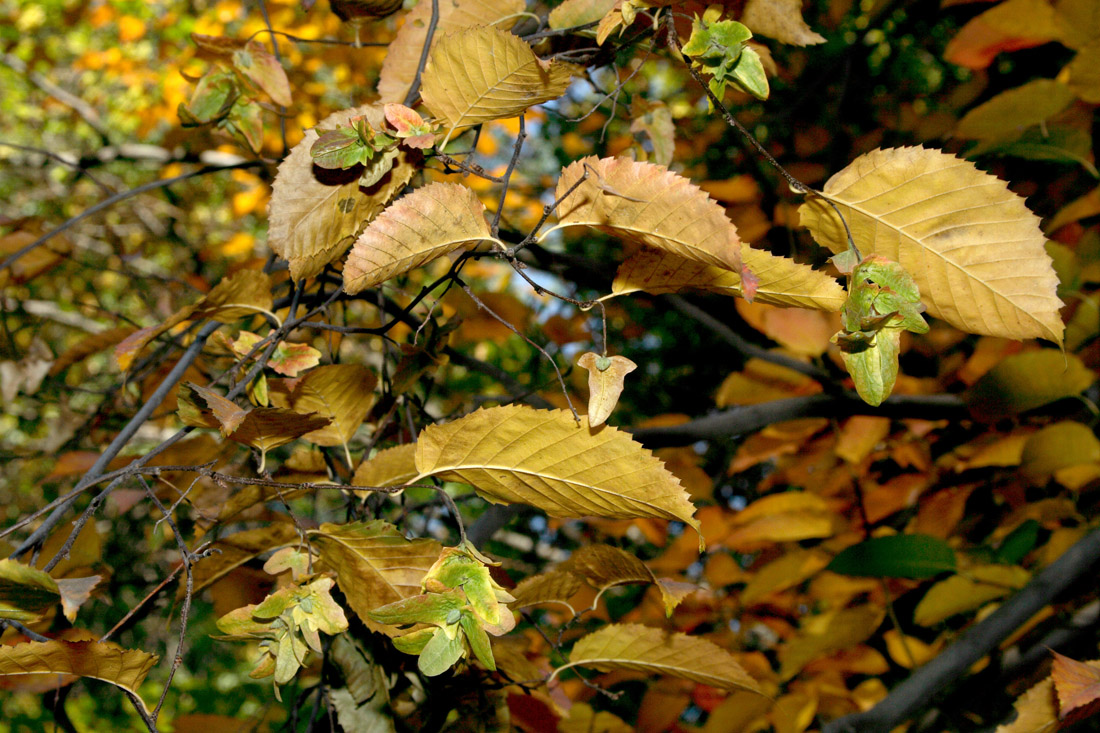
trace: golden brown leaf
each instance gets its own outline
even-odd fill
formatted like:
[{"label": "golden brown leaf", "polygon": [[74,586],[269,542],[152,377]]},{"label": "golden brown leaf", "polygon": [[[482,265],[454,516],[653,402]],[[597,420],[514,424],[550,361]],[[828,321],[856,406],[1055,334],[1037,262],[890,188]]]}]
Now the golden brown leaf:
[{"label": "golden brown leaf", "polygon": [[355,294],[453,251],[474,245],[484,240],[493,240],[483,205],[472,190],[460,184],[439,182],[423,187],[398,200],[369,225],[353,246],[344,269],[345,292]]},{"label": "golden brown leaf", "polygon": [[374,456],[363,461],[356,470],[351,482],[353,486],[377,487],[398,486],[408,483],[418,475],[414,458],[416,448],[415,444],[409,443],[380,451]]},{"label": "golden brown leaf", "polygon": [[[859,158],[827,182],[823,194],[836,203],[850,227],[857,247],[864,256],[874,253],[900,263],[916,281],[928,313],[968,332],[1019,339],[1041,337],[1061,344],[1064,327],[1058,312],[1062,304],[1056,294],[1058,283],[1037,218],[1002,181],[947,153],[916,147],[876,150]],[[829,205],[813,196],[798,209],[804,226],[808,227],[818,243],[838,253],[848,248],[843,224]]]},{"label": "golden brown leaf", "polygon": [[1083,713],[1095,711],[1097,704],[1100,699],[1100,661],[1079,662],[1056,652],[1052,652],[1054,657],[1051,676],[1058,698],[1059,718],[1063,720],[1069,719],[1080,720]]},{"label": "golden brown leaf", "polygon": [[750,677],[731,654],[707,639],[676,633],[668,633],[661,629],[634,624],[612,624],[582,638],[573,646],[568,664],[555,671],[555,675],[563,669],[575,666],[591,667],[601,671],[628,669],[654,674],[663,674],[683,678],[728,691],[741,690],[761,692],[758,683]]},{"label": "golden brown leaf", "polygon": [[740,601],[746,606],[750,606],[763,599],[769,594],[797,586],[814,575],[828,564],[831,557],[817,550],[809,550],[798,548],[767,564],[754,573],[751,580],[741,592]]},{"label": "golden brown leaf", "polygon": [[769,37],[786,44],[802,46],[824,43],[826,39],[811,29],[802,18],[802,0],[748,0],[740,20],[746,26],[756,34]]},{"label": "golden brown leaf", "polygon": [[530,576],[522,581],[513,589],[509,591],[515,599],[511,606],[518,609],[545,603],[559,603],[565,605],[575,615],[576,611],[568,601],[584,587],[582,578],[567,570],[553,570]]},{"label": "golden brown leaf", "polygon": [[449,124],[452,129],[517,116],[531,106],[560,97],[568,87],[573,76],[582,73],[580,67],[557,60],[545,61],[538,58],[527,43],[511,33],[490,27],[471,27],[447,34],[434,44],[422,78],[421,94],[426,105],[436,118]]},{"label": "golden brown leaf", "polygon": [[637,365],[631,360],[621,356],[602,357],[593,352],[585,352],[578,360],[577,365],[589,372],[588,384],[590,393],[588,408],[589,425],[594,427],[603,424],[614,409],[623,390],[625,376],[636,369]]},{"label": "golden brown leaf", "polygon": [[135,329],[130,326],[120,326],[88,335],[59,355],[50,368],[49,376],[55,376],[61,373],[69,367],[86,359],[94,354],[118,343],[133,333]]},{"label": "golden brown leaf", "polygon": [[741,241],[722,207],[687,179],[661,166],[624,159],[588,157],[566,166],[559,179],[555,195],[562,200],[558,207],[559,224],[554,229],[575,226],[589,226],[614,236],[669,252],[682,258],[705,263],[728,270],[741,271]]},{"label": "golden brown leaf", "polygon": [[[403,102],[416,75],[432,10],[431,3],[418,3],[406,16],[403,25],[388,48],[380,73],[377,91],[382,102]],[[506,25],[497,23],[503,19],[521,13],[525,7],[524,0],[464,0],[460,2],[438,2],[438,20],[433,39],[433,46],[445,35],[468,27],[491,24],[506,30]]]},{"label": "golden brown leaf", "polygon": [[375,401],[374,388],[378,381],[376,376],[369,368],[356,364],[338,364],[318,367],[306,373],[295,388],[291,401],[293,411],[300,413],[313,413],[333,420],[329,425],[318,430],[304,434],[303,439],[321,446],[345,446],[366,417]]},{"label": "golden brown leaf", "polygon": [[588,703],[578,702],[570,707],[568,717],[560,720],[557,726],[557,733],[632,733],[635,729],[620,718],[612,713],[605,711],[596,711]]},{"label": "golden brown leaf", "polygon": [[780,677],[784,680],[789,680],[811,661],[834,652],[853,647],[867,639],[874,633],[885,617],[885,608],[871,604],[839,610],[822,617],[813,617],[804,624],[802,633],[780,648]]},{"label": "golden brown leaf", "polygon": [[650,452],[622,432],[608,425],[590,429],[583,417],[579,426],[567,410],[537,410],[526,406],[515,405],[482,409],[450,423],[426,427],[417,440],[416,465],[422,475],[468,483],[484,498],[495,503],[527,503],[555,516],[574,517],[594,515],[609,518],[655,517],[682,521],[697,529],[699,523],[693,518],[694,508],[677,479]]},{"label": "golden brown leaf", "polygon": [[[303,138],[280,164],[274,183],[269,208],[269,244],[276,254],[289,261],[292,278],[296,280],[316,275],[327,264],[339,258],[363,229],[408,183],[416,169],[413,161],[419,154],[402,148],[393,162],[393,168],[376,183],[365,189],[359,185],[360,165],[344,170],[326,170],[315,167],[310,150],[319,135],[316,128],[306,132]],[[325,118],[317,127],[327,130],[347,124],[352,118],[362,116],[376,129],[383,127],[384,115],[381,104],[371,104],[337,112]]]}]

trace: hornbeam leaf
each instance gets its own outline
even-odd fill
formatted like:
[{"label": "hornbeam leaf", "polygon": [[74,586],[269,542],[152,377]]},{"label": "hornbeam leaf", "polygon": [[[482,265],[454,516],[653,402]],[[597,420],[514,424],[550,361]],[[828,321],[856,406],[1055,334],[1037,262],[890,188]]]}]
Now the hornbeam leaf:
[{"label": "hornbeam leaf", "polygon": [[652,453],[624,433],[607,425],[592,429],[583,417],[578,426],[570,412],[562,410],[538,410],[518,404],[479,410],[447,424],[428,426],[418,437],[415,460],[421,475],[471,484],[480,496],[494,503],[525,503],[559,517],[600,516],[610,518],[654,517],[682,521],[699,530],[699,522],[693,518],[694,508],[677,478]]},{"label": "hornbeam leaf", "polygon": [[633,555],[612,546],[596,544],[583,546],[574,551],[568,560],[559,567],[559,571],[565,571],[583,578],[597,589],[601,595],[608,588],[623,584],[653,584],[657,586],[667,613],[670,617],[672,612],[687,595],[698,590],[697,586],[658,578],[643,562]]},{"label": "hornbeam leaf", "polygon": [[317,530],[310,532],[310,539],[319,552],[323,562],[337,573],[337,583],[346,597],[351,608],[369,628],[393,637],[406,633],[395,626],[378,623],[367,615],[374,609],[421,593],[421,580],[439,557],[442,547],[437,541],[425,539],[408,540],[393,525],[376,520],[342,525],[324,524]]},{"label": "hornbeam leaf", "polygon": [[[623,262],[619,267],[612,285],[612,293],[616,295],[642,291],[652,294],[674,293],[689,289],[696,289],[727,295],[743,297],[740,272],[680,257],[669,252],[645,248]],[[759,280],[753,302],[784,307],[811,308],[828,311],[837,311],[843,307],[847,294],[835,278],[785,257],[779,257],[741,243],[741,261]]]},{"label": "hornbeam leaf", "polygon": [[61,593],[57,581],[46,572],[10,559],[2,559],[0,563],[0,619],[9,619],[21,622],[32,622],[38,620],[61,600]]},{"label": "hornbeam leaf", "polygon": [[579,640],[573,647],[568,664],[554,671],[554,675],[564,669],[575,666],[591,667],[604,672],[627,669],[682,678],[729,691],[746,690],[763,694],[758,684],[741,666],[729,652],[708,640],[679,633],[668,633],[661,629],[635,624],[612,624]]},{"label": "hornbeam leaf", "polygon": [[72,675],[102,680],[132,694],[135,704],[142,704],[137,690],[150,670],[158,662],[158,657],[139,650],[125,649],[111,642],[50,640],[46,642],[30,642],[9,646],[0,646],[0,676],[37,674]]},{"label": "hornbeam leaf", "polygon": [[568,87],[573,76],[583,73],[580,67],[557,60],[545,61],[537,57],[528,44],[513,34],[491,27],[472,27],[443,36],[434,46],[423,74],[421,94],[425,104],[435,117],[448,123],[452,129],[517,116],[531,106],[560,97]]},{"label": "hornbeam leaf", "polygon": [[618,158],[587,157],[563,169],[555,194],[562,200],[558,207],[559,224],[554,229],[572,226],[589,226],[614,236],[669,252],[683,258],[737,271],[741,268],[740,241],[735,228],[722,207],[687,179],[661,166]]},{"label": "hornbeam leaf", "polygon": [[[404,23],[390,44],[380,71],[377,92],[382,102],[402,102],[417,73],[419,61],[425,40],[432,10],[432,3],[419,3],[405,17]],[[449,33],[477,25],[495,24],[499,21],[522,12],[527,4],[522,0],[464,0],[460,2],[438,2],[438,20],[433,38],[433,45]]]},{"label": "hornbeam leaf", "polygon": [[[314,165],[310,150],[319,136],[317,129],[308,131],[280,164],[273,186],[269,210],[269,244],[276,254],[289,261],[292,278],[296,280],[315,275],[326,265],[342,255],[368,222],[378,215],[393,198],[404,189],[416,169],[412,162],[420,153],[402,148],[392,163],[392,168],[368,188],[360,185],[362,166],[355,166],[346,170],[324,170]],[[340,111],[326,117],[317,127],[324,130],[348,125],[352,119],[361,116],[376,129],[381,129],[384,122],[382,105],[372,104]]]},{"label": "hornbeam leaf", "polygon": [[[1058,279],[1046,250],[1038,219],[1002,181],[947,153],[916,147],[876,150],[859,158],[827,182],[823,195],[834,202],[850,227],[857,247],[865,255],[876,253],[901,264],[916,281],[929,313],[967,332],[1018,339],[1041,337],[1061,344],[1064,327],[1058,312],[1062,304],[1056,294]],[[843,224],[828,203],[813,196],[798,209],[802,220],[818,243],[838,253],[849,248]]]},{"label": "hornbeam leaf", "polygon": [[548,16],[548,24],[551,29],[558,30],[593,23],[599,21],[612,10],[618,0],[566,0],[551,11]]},{"label": "hornbeam leaf", "polygon": [[329,425],[303,435],[303,439],[321,446],[347,445],[348,441],[363,422],[374,403],[375,397],[373,392],[378,380],[372,370],[357,364],[338,364],[318,367],[306,373],[298,383],[291,397],[291,408],[298,413],[314,413],[332,420]]},{"label": "hornbeam leaf", "polygon": [[418,475],[414,460],[415,444],[410,443],[383,450],[371,458],[363,461],[356,470],[351,482],[352,486],[376,487],[393,486],[400,486],[409,482]]},{"label": "hornbeam leaf", "polygon": [[493,238],[484,214],[484,207],[472,190],[459,184],[439,182],[423,187],[397,201],[368,226],[353,247],[344,269],[345,291],[350,294],[358,293],[448,253]]}]

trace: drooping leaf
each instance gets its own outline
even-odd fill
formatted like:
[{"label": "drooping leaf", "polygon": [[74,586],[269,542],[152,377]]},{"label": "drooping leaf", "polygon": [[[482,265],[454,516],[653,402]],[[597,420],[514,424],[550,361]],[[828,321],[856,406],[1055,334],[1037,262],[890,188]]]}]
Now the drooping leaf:
[{"label": "drooping leaf", "polygon": [[922,626],[933,626],[952,616],[978,608],[990,601],[1003,597],[1024,586],[1030,578],[1030,574],[1019,566],[989,565],[970,568],[965,575],[961,574],[952,576],[933,585],[916,606],[913,617],[914,622]]},{"label": "drooping leaf", "polygon": [[61,594],[56,580],[43,571],[11,559],[2,559],[0,563],[0,619],[8,619],[25,623],[37,621],[61,600]]},{"label": "drooping leaf", "polygon": [[886,578],[895,577],[918,579],[930,578],[942,573],[954,571],[956,567],[955,551],[943,540],[929,535],[903,534],[873,538],[848,547],[835,557],[826,568],[830,571],[853,576]]},{"label": "drooping leaf", "polygon": [[579,640],[570,652],[568,664],[555,670],[555,675],[563,669],[575,666],[591,667],[604,672],[625,669],[679,677],[728,691],[743,690],[762,693],[758,684],[727,651],[706,639],[679,633],[668,633],[661,629],[635,624],[612,624]]},{"label": "drooping leaf", "polygon": [[528,503],[554,516],[573,517],[593,515],[611,518],[651,517],[678,520],[698,529],[693,507],[678,480],[651,453],[622,432],[607,425],[591,429],[583,418],[579,426],[565,410],[537,410],[526,406],[516,405],[481,409],[451,423],[426,427],[417,440],[416,464],[421,475],[468,483],[484,498],[495,503]]},{"label": "drooping leaf", "polygon": [[521,581],[511,592],[515,599],[513,606],[519,608],[548,603],[559,603],[566,606],[575,615],[576,611],[568,601],[583,587],[583,581],[581,577],[567,570],[552,570],[547,572],[530,576]]},{"label": "drooping leaf", "polygon": [[379,284],[443,255],[485,240],[493,240],[483,205],[472,190],[460,184],[439,182],[423,187],[397,201],[370,224],[355,243],[346,263],[344,273],[345,291],[354,294]]},{"label": "drooping leaf", "polygon": [[564,197],[558,208],[559,223],[554,229],[573,226],[589,226],[614,236],[668,252],[683,258],[738,272],[741,268],[741,244],[735,228],[720,205],[687,179],[661,166],[618,158],[588,157],[570,164],[563,170],[556,189],[557,198]]},{"label": "drooping leaf", "polygon": [[593,427],[603,424],[611,414],[622,392],[626,375],[635,370],[637,366],[633,361],[621,356],[602,357],[592,352],[585,352],[578,360],[577,365],[589,372],[588,384],[590,393],[588,408],[589,425]]},{"label": "drooping leaf", "polygon": [[1061,353],[1052,349],[1042,349],[1009,356],[984,375],[965,395],[973,416],[987,422],[994,422],[1003,418],[1037,408],[1060,399],[1077,395],[1090,387],[1097,377],[1076,355]]},{"label": "drooping leaf", "polygon": [[434,44],[422,78],[422,99],[434,116],[450,125],[451,129],[517,116],[531,106],[560,97],[568,87],[573,76],[581,73],[580,67],[559,60],[543,61],[535,55],[528,44],[513,34],[491,27],[472,27],[447,34]]},{"label": "drooping leaf", "polygon": [[375,401],[374,388],[378,381],[376,376],[369,368],[356,364],[338,364],[322,366],[311,370],[300,380],[291,397],[292,410],[305,414],[312,413],[332,419],[328,426],[301,436],[306,440],[320,446],[346,445],[366,417]]},{"label": "drooping leaf", "polygon": [[378,607],[421,593],[421,579],[438,558],[442,548],[438,541],[426,539],[408,540],[392,525],[377,520],[343,525],[325,524],[310,533],[310,539],[318,550],[323,561],[337,573],[337,582],[353,611],[373,630],[394,636],[405,633],[396,627],[375,622],[368,614]]},{"label": "drooping leaf", "polygon": [[[431,3],[419,3],[405,16],[405,22],[390,45],[380,71],[377,92],[382,102],[402,102],[416,75],[432,10]],[[438,20],[433,39],[433,47],[447,34],[466,28],[479,25],[494,25],[506,30],[507,26],[498,22],[505,18],[513,17],[522,12],[525,6],[524,0],[463,0],[463,2],[438,2]]]},{"label": "drooping leaf", "polygon": [[602,594],[606,589],[623,584],[655,584],[660,592],[667,615],[671,616],[672,612],[687,595],[698,588],[689,584],[680,584],[664,579],[658,579],[650,569],[638,558],[622,550],[608,545],[593,544],[580,547],[557,570],[568,572],[585,580]]},{"label": "drooping leaf", "polygon": [[50,640],[46,642],[28,642],[10,646],[0,646],[0,676],[36,674],[72,675],[104,681],[132,694],[136,704],[141,704],[137,691],[149,671],[158,662],[158,657],[139,650],[123,648],[111,642]]},{"label": "drooping leaf", "polygon": [[772,38],[783,43],[798,46],[803,46],[824,43],[826,39],[811,29],[802,18],[802,4],[800,0],[748,0],[740,20],[755,33]]},{"label": "drooping leaf", "polygon": [[[297,280],[315,275],[327,264],[339,258],[363,229],[408,183],[416,169],[412,157],[415,151],[401,150],[393,160],[391,168],[375,183],[365,187],[360,183],[361,167],[337,171],[326,171],[314,166],[310,150],[320,135],[315,129],[308,131],[280,164],[273,186],[269,210],[269,244],[276,254],[289,261],[292,278]],[[322,130],[348,125],[352,118],[362,116],[377,129],[383,125],[384,115],[381,105],[373,104],[340,111],[328,116],[317,126]]]},{"label": "drooping leaf", "polygon": [[270,276],[258,270],[241,270],[218,283],[208,294],[192,305],[184,307],[159,324],[135,331],[117,345],[115,351],[116,360],[121,370],[127,371],[138,354],[155,338],[184,321],[210,318],[222,323],[231,323],[236,320],[270,310],[273,302]]},{"label": "drooping leaf", "polygon": [[[1064,327],[1057,310],[1063,305],[1056,295],[1058,280],[1045,249],[1038,219],[1002,181],[949,154],[917,147],[877,150],[862,156],[827,182],[823,195],[834,201],[850,227],[857,247],[865,256],[874,252],[900,264],[916,281],[929,314],[968,332],[1019,339],[1041,337],[1061,344]],[[838,253],[849,248],[843,224],[829,205],[813,196],[799,208],[800,217],[819,243]]]},{"label": "drooping leaf", "polygon": [[415,444],[410,443],[386,449],[363,461],[356,470],[351,482],[353,486],[381,487],[388,486],[400,486],[409,482],[418,475],[414,458],[416,448]]}]

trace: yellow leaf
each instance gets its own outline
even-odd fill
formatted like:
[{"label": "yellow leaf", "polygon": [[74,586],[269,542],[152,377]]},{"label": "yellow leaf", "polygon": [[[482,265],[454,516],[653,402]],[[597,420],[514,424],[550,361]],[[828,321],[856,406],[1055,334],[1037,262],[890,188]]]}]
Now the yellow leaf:
[{"label": "yellow leaf", "polygon": [[313,413],[333,420],[329,425],[318,430],[304,434],[303,439],[321,446],[346,445],[366,417],[374,403],[375,397],[373,391],[378,379],[370,369],[356,364],[338,364],[318,367],[306,373],[299,382],[291,398],[292,409],[299,413]]},{"label": "yellow leaf", "polygon": [[579,702],[574,704],[570,707],[568,717],[558,721],[557,729],[558,733],[633,733],[634,728],[612,713],[605,711],[595,711],[588,703]]},{"label": "yellow leaf", "polygon": [[585,352],[577,361],[577,365],[589,372],[588,385],[590,393],[588,408],[588,418],[590,426],[595,427],[604,423],[614,409],[623,390],[625,376],[636,369],[637,365],[631,360],[621,356],[601,357],[593,352]]},{"label": "yellow leaf", "polygon": [[[1058,311],[1062,304],[1056,294],[1058,283],[1037,218],[1002,181],[947,153],[916,147],[876,150],[859,158],[827,182],[823,195],[835,202],[850,227],[857,247],[864,256],[874,253],[900,263],[916,281],[929,313],[967,332],[1019,339],[1041,337],[1061,344],[1064,327]],[[843,224],[829,205],[813,196],[799,208],[802,224],[809,228],[818,243],[837,253],[848,247]]]},{"label": "yellow leaf", "polygon": [[137,690],[150,670],[158,661],[158,657],[139,650],[125,649],[111,642],[50,640],[46,642],[30,642],[9,646],[0,646],[0,676],[38,674],[73,675],[105,681],[133,694],[134,704],[142,704]]},{"label": "yellow leaf", "polygon": [[421,93],[425,104],[435,117],[449,124],[452,129],[517,116],[531,106],[560,97],[568,87],[573,75],[582,74],[581,68],[558,60],[544,61],[538,58],[527,43],[511,33],[489,27],[473,27],[447,34],[434,44],[423,77]]},{"label": "yellow leaf", "polygon": [[495,503],[526,503],[557,517],[601,516],[607,518],[653,517],[682,521],[697,529],[694,508],[677,479],[648,450],[612,426],[589,427],[583,417],[579,426],[567,410],[539,410],[519,405],[483,409],[447,424],[429,426],[418,436],[415,462],[421,475],[469,483],[484,498]]},{"label": "yellow leaf", "polygon": [[761,730],[757,727],[749,727],[753,722],[761,719],[771,706],[772,702],[769,698],[744,691],[736,691],[727,697],[720,705],[710,712],[703,729],[703,733],[741,733],[752,730]]},{"label": "yellow leaf", "polygon": [[1052,679],[1048,677],[1025,692],[1013,705],[1018,715],[1012,722],[998,727],[994,733],[1046,733],[1057,730],[1059,725],[1056,693]]},{"label": "yellow leaf", "polygon": [[383,487],[388,486],[401,486],[411,481],[418,473],[414,462],[415,444],[409,443],[380,451],[373,457],[362,462],[356,470],[351,482],[353,486]]},{"label": "yellow leaf", "polygon": [[[429,3],[419,3],[407,14],[403,25],[388,48],[380,73],[377,91],[382,102],[403,102],[408,90],[416,75],[433,6]],[[455,31],[478,25],[495,24],[503,19],[522,13],[525,7],[525,0],[464,0],[460,2],[439,2],[437,27],[433,36],[433,46],[446,35]]]},{"label": "yellow leaf", "polygon": [[591,667],[604,672],[625,669],[635,670],[651,674],[663,674],[690,680],[728,691],[743,690],[761,692],[758,683],[750,677],[731,654],[709,640],[678,633],[668,633],[661,629],[634,624],[612,624],[579,640],[570,652],[568,664],[555,670],[553,677],[563,669],[575,666]]},{"label": "yellow leaf", "polygon": [[37,621],[61,600],[61,594],[57,581],[45,572],[11,559],[2,559],[0,563],[0,619],[9,619],[25,623]]},{"label": "yellow leaf", "polygon": [[742,371],[732,373],[725,378],[719,387],[715,397],[717,407],[757,404],[800,395],[815,394],[823,390],[819,384],[809,376],[782,366],[753,357],[747,361]]},{"label": "yellow leaf", "polygon": [[962,138],[982,140],[1017,139],[1027,127],[1041,123],[1060,112],[1073,102],[1073,93],[1066,85],[1051,79],[1036,79],[1021,86],[1001,93],[971,110],[960,120],[955,130],[955,135]]},{"label": "yellow leaf", "polygon": [[874,633],[885,616],[885,609],[871,604],[841,610],[826,616],[812,618],[804,625],[802,633],[780,648],[779,655],[781,664],[780,677],[784,680],[789,680],[811,661],[834,652],[852,647],[864,641]]},{"label": "yellow leaf", "polygon": [[889,629],[883,636],[887,651],[894,662],[903,668],[912,669],[925,663],[937,655],[943,644],[941,640],[934,645],[929,645],[914,637],[902,634],[896,629]]},{"label": "yellow leaf", "polygon": [[1052,349],[1041,349],[1009,356],[988,372],[966,393],[966,399],[974,416],[984,421],[992,422],[1051,403],[1057,400],[1079,394],[1090,387],[1096,379],[1096,374],[1074,354],[1064,354]]},{"label": "yellow leaf", "polygon": [[1064,70],[1067,85],[1081,100],[1090,104],[1100,104],[1100,38],[1083,47],[1071,62]]},{"label": "yellow leaf", "polygon": [[614,236],[671,253],[683,258],[737,271],[741,268],[740,239],[722,207],[687,179],[661,166],[618,158],[587,157],[566,167],[559,178],[555,196],[562,199],[558,207],[559,224],[553,229],[575,226],[589,226]]},{"label": "yellow leaf", "polygon": [[381,520],[340,525],[326,523],[308,534],[323,562],[337,573],[337,582],[351,608],[370,629],[393,636],[407,633],[398,627],[374,622],[367,614],[376,608],[420,593],[422,578],[439,558],[443,547],[437,541],[426,539],[407,540],[397,528]]},{"label": "yellow leaf", "polygon": [[824,43],[826,39],[811,29],[802,18],[802,0],[748,0],[740,21],[756,34],[766,36],[790,45],[803,46]]},{"label": "yellow leaf", "polygon": [[[341,256],[368,222],[378,215],[392,199],[402,191],[416,170],[413,159],[419,159],[419,153],[400,148],[391,170],[376,183],[366,188],[359,186],[360,166],[344,170],[326,170],[315,168],[310,150],[320,134],[314,129],[305,132],[303,138],[280,164],[274,181],[269,209],[268,243],[276,253],[290,263],[291,276],[296,280],[316,275],[323,267]],[[340,111],[326,117],[317,127],[326,130],[348,124],[352,118],[362,116],[377,130],[384,125],[384,114],[380,103]]]},{"label": "yellow leaf", "polygon": [[957,614],[973,610],[992,600],[1003,597],[1024,586],[1030,580],[1030,574],[1019,566],[989,565],[971,568],[967,575],[955,575],[938,582],[931,587],[915,608],[913,619],[920,626],[932,626]]},{"label": "yellow leaf", "polygon": [[739,601],[746,606],[750,606],[763,599],[769,594],[796,586],[814,575],[828,564],[830,558],[823,552],[812,550],[796,549],[769,563],[753,574],[751,579],[741,593]]},{"label": "yellow leaf", "polygon": [[1031,436],[1024,445],[1021,458],[1021,471],[1033,484],[1041,486],[1047,482],[1055,472],[1068,467],[1100,461],[1100,442],[1091,429],[1081,423],[1070,421],[1063,421],[1045,427]]},{"label": "yellow leaf", "polygon": [[[619,266],[612,287],[612,293],[618,295],[641,291],[653,294],[671,293],[691,289],[743,297],[740,272],[681,257],[669,252],[645,248],[631,256]],[[846,292],[835,278],[789,259],[741,244],[741,262],[759,281],[754,298],[756,302],[783,307],[811,308],[828,311],[840,311],[846,299]]]},{"label": "yellow leaf", "polygon": [[548,20],[549,28],[557,30],[593,23],[601,20],[614,6],[618,0],[566,0],[549,12]]},{"label": "yellow leaf", "polygon": [[885,440],[889,434],[891,424],[889,418],[869,416],[856,416],[848,419],[841,429],[835,450],[836,455],[850,463],[857,464],[863,461],[881,441]]},{"label": "yellow leaf", "polygon": [[484,207],[471,189],[456,183],[434,183],[419,189],[395,202],[367,227],[353,246],[344,269],[345,292],[355,294],[453,251],[493,239],[484,214]]},{"label": "yellow leaf", "polygon": [[576,611],[570,603],[570,599],[580,591],[583,586],[582,578],[567,570],[554,570],[524,578],[514,589],[509,591],[516,601],[511,604],[514,608],[522,608],[545,603],[559,603],[564,605],[576,616]]}]

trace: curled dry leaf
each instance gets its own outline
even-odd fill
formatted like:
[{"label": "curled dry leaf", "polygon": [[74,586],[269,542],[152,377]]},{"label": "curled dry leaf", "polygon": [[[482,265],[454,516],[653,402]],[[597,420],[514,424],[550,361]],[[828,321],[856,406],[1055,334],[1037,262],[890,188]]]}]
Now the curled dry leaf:
[{"label": "curled dry leaf", "polygon": [[344,269],[345,291],[350,294],[358,293],[446,254],[493,237],[484,214],[484,207],[472,190],[460,184],[439,182],[421,188],[395,202],[367,227],[353,247]]},{"label": "curled dry leaf", "polygon": [[416,465],[421,475],[471,484],[480,496],[494,503],[527,503],[557,517],[600,516],[610,518],[654,517],[681,521],[699,530],[693,507],[677,478],[649,451],[622,432],[610,426],[590,427],[584,418],[578,426],[570,412],[562,410],[537,410],[526,406],[515,405],[482,409],[450,423],[430,426],[420,433],[416,447]]},{"label": "curled dry leaf", "polygon": [[[618,295],[641,291],[652,294],[674,293],[692,289],[743,297],[742,276],[740,272],[681,257],[666,251],[644,248],[620,264],[612,286],[612,294]],[[741,243],[741,262],[758,280],[753,302],[784,307],[809,308],[831,312],[841,310],[848,295],[835,278],[788,258],[776,256]]]},{"label": "curled dry leaf", "polygon": [[558,209],[559,224],[553,229],[575,226],[590,226],[611,235],[668,252],[683,258],[738,272],[741,268],[740,239],[722,207],[687,179],[661,166],[624,159],[587,157],[566,167],[558,181],[556,196],[561,199]]},{"label": "curled dry leaf", "polygon": [[381,105],[371,104],[338,112],[327,117],[314,129],[308,131],[279,166],[273,186],[269,210],[269,244],[276,253],[289,262],[292,277],[297,280],[315,275],[326,265],[342,255],[369,221],[378,215],[392,199],[402,191],[415,171],[414,156],[419,160],[420,152],[401,149],[393,160],[391,169],[375,183],[365,188],[360,185],[361,165],[344,170],[325,170],[315,166],[310,150],[319,136],[317,129],[326,130],[348,125],[353,118],[363,116],[376,130],[383,126],[384,114]]},{"label": "curled dry leaf", "polygon": [[577,364],[589,372],[588,384],[590,392],[588,411],[589,425],[593,427],[603,424],[614,409],[623,390],[625,376],[636,369],[637,365],[632,360],[618,355],[609,357],[600,356],[593,352],[585,352],[578,360]]},{"label": "curled dry leaf", "polygon": [[457,31],[442,37],[433,47],[423,77],[421,94],[425,104],[435,117],[449,124],[452,129],[516,116],[532,106],[560,97],[568,87],[573,76],[582,74],[580,67],[557,60],[545,61],[535,55],[528,44],[513,34],[490,27],[474,27]]},{"label": "curled dry leaf", "polygon": [[[432,10],[432,2],[422,2],[417,4],[405,17],[404,23],[389,46],[380,72],[377,93],[383,102],[404,100],[410,86],[415,78]],[[438,20],[433,39],[433,47],[445,35],[464,28],[481,25],[494,25],[506,29],[504,24],[497,25],[502,19],[515,16],[525,9],[525,0],[464,0],[460,2],[438,2]]]},{"label": "curled dry leaf", "polygon": [[686,679],[728,691],[746,690],[763,694],[758,684],[741,666],[729,652],[708,640],[679,633],[668,633],[661,629],[634,624],[612,624],[584,637],[573,646],[568,664],[556,670],[555,675],[562,670],[574,666],[590,667],[604,672],[626,669],[636,670],[652,674],[663,674]]},{"label": "curled dry leaf", "polygon": [[[856,244],[863,255],[878,254],[901,264],[917,283],[928,313],[968,332],[1018,339],[1041,337],[1061,344],[1064,326],[1059,315],[1058,280],[1044,246],[1046,240],[1039,228],[1039,220],[1004,182],[951,155],[935,150],[912,147],[874,151],[861,157],[828,181],[822,193],[836,204],[851,229]],[[849,248],[843,224],[829,204],[815,196],[808,199],[799,209],[800,218],[818,243],[838,253]]]}]

